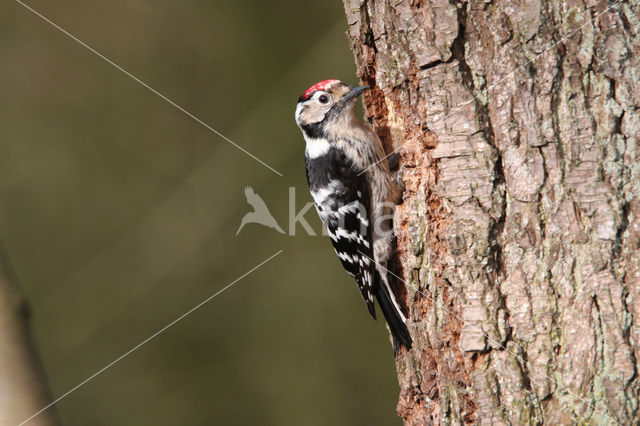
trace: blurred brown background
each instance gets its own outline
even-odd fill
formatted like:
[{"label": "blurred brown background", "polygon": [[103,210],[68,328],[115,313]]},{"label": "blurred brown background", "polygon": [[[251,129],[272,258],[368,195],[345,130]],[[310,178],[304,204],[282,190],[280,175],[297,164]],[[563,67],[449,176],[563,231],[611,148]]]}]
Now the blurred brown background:
[{"label": "blurred brown background", "polygon": [[[399,424],[395,411],[397,388],[392,351],[383,322],[371,322],[353,281],[344,273],[326,237],[309,237],[300,226],[294,238],[251,223],[235,236],[241,217],[250,210],[242,190],[249,184],[265,200],[282,227],[287,230],[288,187],[296,187],[299,208],[310,200],[304,175],[303,142],[292,116],[300,92],[317,80],[336,77],[355,84],[353,59],[344,34],[346,23],[340,2],[319,1],[184,1],[116,0],[51,2],[32,0],[26,3],[284,174],[280,178],[12,0],[0,4],[0,237],[30,303],[33,328],[51,390],[57,397],[280,249],[280,255],[56,405],[64,425],[174,425],[178,424],[373,425]],[[321,230],[314,210],[305,215],[317,231]]]}]

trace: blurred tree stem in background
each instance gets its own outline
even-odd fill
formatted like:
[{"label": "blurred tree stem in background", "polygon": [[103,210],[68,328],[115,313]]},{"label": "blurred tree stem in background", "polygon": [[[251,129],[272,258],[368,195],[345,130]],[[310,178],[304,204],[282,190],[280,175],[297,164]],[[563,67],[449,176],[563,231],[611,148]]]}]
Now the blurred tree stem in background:
[{"label": "blurred tree stem in background", "polygon": [[366,114],[390,151],[397,149],[402,153],[406,191],[395,217],[398,246],[398,274],[406,280],[414,348],[398,352],[396,362],[401,391],[397,411],[407,424],[638,424],[640,325],[640,7],[637,0],[613,3],[606,1],[450,2],[446,0],[391,2],[380,0],[344,0],[350,40],[361,80],[374,88],[365,95]]},{"label": "blurred tree stem in background", "polygon": [[[17,425],[37,412],[50,402],[50,397],[37,353],[32,338],[28,321],[28,309],[25,298],[15,280],[7,257],[0,246],[0,425]],[[54,426],[59,424],[55,414],[55,408],[50,408],[31,421],[30,425]]]}]

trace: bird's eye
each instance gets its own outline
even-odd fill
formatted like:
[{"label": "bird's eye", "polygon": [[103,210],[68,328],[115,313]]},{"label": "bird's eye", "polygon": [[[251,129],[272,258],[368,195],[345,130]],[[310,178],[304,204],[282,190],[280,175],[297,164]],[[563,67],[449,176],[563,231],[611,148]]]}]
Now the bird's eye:
[{"label": "bird's eye", "polygon": [[318,99],[320,103],[325,104],[329,101],[329,99],[327,95],[321,95]]}]

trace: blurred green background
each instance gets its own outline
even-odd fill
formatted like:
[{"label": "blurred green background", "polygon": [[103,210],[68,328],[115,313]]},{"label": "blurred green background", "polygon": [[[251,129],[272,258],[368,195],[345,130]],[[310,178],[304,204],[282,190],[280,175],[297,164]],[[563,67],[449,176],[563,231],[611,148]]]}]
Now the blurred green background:
[{"label": "blurred green background", "polygon": [[[31,306],[33,328],[52,393],[57,397],[280,249],[283,253],[58,403],[56,407],[64,425],[199,425],[222,424],[310,425],[399,424],[395,411],[397,389],[392,350],[383,321],[372,322],[352,280],[344,273],[326,237],[309,237],[300,226],[294,237],[251,223],[235,236],[242,216],[250,210],[242,190],[249,184],[265,200],[282,227],[287,230],[289,187],[295,187],[299,209],[310,200],[304,174],[303,141],[292,117],[299,93],[318,80],[335,77],[355,84],[355,68],[345,35],[346,23],[340,1],[165,1],[138,0],[62,1],[31,0],[26,3],[284,174],[277,176],[14,1],[0,3],[0,236]],[[317,231],[321,230],[314,209],[305,216]]]}]

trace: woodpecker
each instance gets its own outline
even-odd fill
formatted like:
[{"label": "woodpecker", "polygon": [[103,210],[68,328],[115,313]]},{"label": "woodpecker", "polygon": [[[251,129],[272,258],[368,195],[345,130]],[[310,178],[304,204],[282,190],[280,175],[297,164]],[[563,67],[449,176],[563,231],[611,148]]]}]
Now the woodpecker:
[{"label": "woodpecker", "polygon": [[357,99],[369,86],[352,87],[337,80],[323,80],[309,87],[300,97],[296,106],[295,119],[306,141],[305,158],[307,179],[313,200],[320,218],[326,227],[335,251],[347,273],[354,277],[371,316],[376,319],[374,302],[376,298],[392,334],[396,350],[401,345],[410,350],[412,342],[406,323],[406,318],[389,285],[390,276],[386,265],[393,251],[392,219],[393,209],[401,194],[401,188],[390,172],[381,141],[373,131],[355,116],[354,107]]}]

